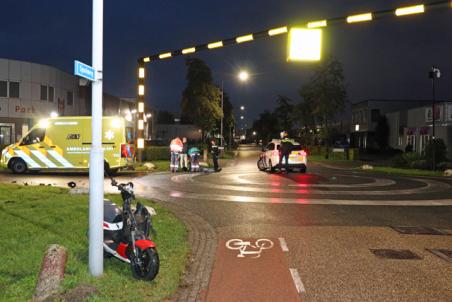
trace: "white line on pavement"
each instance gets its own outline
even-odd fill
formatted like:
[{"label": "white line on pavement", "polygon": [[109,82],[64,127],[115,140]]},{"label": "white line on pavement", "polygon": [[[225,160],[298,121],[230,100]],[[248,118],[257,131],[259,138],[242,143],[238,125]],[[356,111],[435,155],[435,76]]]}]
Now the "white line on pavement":
[{"label": "white line on pavement", "polygon": [[297,291],[299,294],[304,293],[306,292],[303,284],[300,277],[298,272],[297,269],[291,268],[290,267],[290,272],[292,276],[294,283],[296,287]]},{"label": "white line on pavement", "polygon": [[284,238],[280,237],[281,238],[278,238],[280,242],[281,248],[283,252],[288,252],[289,250],[286,242]]}]

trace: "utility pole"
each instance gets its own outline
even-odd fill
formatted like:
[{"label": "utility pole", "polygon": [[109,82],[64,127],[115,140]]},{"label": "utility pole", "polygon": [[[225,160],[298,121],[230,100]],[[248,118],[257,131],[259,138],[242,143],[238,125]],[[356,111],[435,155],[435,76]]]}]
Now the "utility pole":
[{"label": "utility pole", "polygon": [[434,66],[433,65],[429,73],[429,78],[431,79],[432,89],[432,169],[435,170],[436,168],[436,145],[435,141],[436,137],[436,125],[435,108],[436,99],[435,86],[435,80],[440,77],[440,70]]},{"label": "utility pole", "polygon": [[223,127],[224,109],[224,87],[224,83],[222,79],[221,92],[221,109],[222,113],[220,127],[221,127],[220,132],[221,138],[220,146],[223,147]]},{"label": "utility pole", "polygon": [[93,0],[92,31],[92,65],[97,74],[96,80],[92,82],[92,138],[90,154],[89,177],[89,270],[92,275],[97,277],[102,275],[103,271],[103,222],[104,172],[104,156],[102,146],[102,93],[103,45],[103,0]]}]

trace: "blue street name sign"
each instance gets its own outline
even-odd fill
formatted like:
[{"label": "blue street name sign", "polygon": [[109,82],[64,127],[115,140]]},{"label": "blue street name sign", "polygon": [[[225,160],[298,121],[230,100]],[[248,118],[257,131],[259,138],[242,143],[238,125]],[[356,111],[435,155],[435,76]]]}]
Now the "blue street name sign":
[{"label": "blue street name sign", "polygon": [[89,80],[92,81],[96,81],[96,72],[94,68],[79,61],[75,60],[74,63],[74,74]]}]

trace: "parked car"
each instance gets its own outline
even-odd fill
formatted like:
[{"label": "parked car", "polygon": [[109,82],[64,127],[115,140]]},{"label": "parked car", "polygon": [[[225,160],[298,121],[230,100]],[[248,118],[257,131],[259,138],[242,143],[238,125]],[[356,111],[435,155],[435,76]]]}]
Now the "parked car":
[{"label": "parked car", "polygon": [[[277,139],[273,139],[263,150],[257,163],[259,170],[264,171],[268,170],[273,173],[276,169],[280,169],[279,164],[281,140]],[[288,162],[290,170],[297,169],[302,173],[305,173],[307,169],[307,153],[302,147],[299,143],[294,143]],[[284,160],[283,165],[284,167]]]}]

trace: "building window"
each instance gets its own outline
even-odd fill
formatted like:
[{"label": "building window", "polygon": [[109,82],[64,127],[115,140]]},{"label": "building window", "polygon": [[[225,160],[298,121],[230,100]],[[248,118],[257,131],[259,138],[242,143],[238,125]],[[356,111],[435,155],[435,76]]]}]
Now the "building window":
[{"label": "building window", "polygon": [[43,85],[41,85],[40,100],[45,101],[47,101],[48,97],[48,93],[47,86]]},{"label": "building window", "polygon": [[48,98],[49,102],[53,102],[54,100],[54,87],[50,86],[48,88]]},{"label": "building window", "polygon": [[415,152],[416,150],[416,135],[408,135],[407,138],[407,144],[405,150],[407,152]]},{"label": "building window", "polygon": [[0,97],[7,97],[7,81],[0,81]]},{"label": "building window", "polygon": [[67,94],[67,105],[69,106],[73,106],[73,93],[72,91],[68,91]]},{"label": "building window", "polygon": [[424,135],[420,135],[420,147],[419,149],[420,153],[424,153],[425,152],[425,148],[428,143],[429,142],[431,137],[427,134],[422,134]]},{"label": "building window", "polygon": [[19,98],[19,82],[9,82],[9,97],[12,98]]}]

